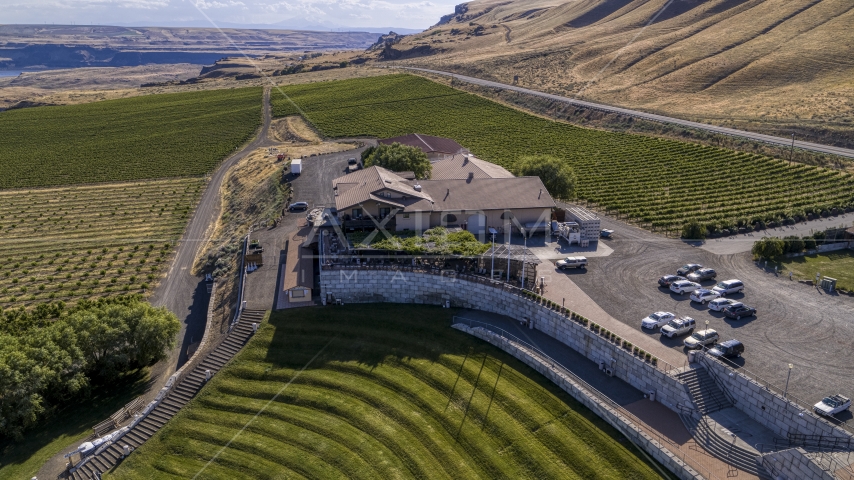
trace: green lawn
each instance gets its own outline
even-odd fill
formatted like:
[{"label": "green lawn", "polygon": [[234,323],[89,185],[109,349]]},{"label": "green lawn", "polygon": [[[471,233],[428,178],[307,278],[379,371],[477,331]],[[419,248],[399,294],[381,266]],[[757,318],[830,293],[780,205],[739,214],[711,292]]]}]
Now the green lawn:
[{"label": "green lawn", "polygon": [[309,478],[473,478],[648,479],[661,478],[623,436],[540,375],[498,349],[449,327],[453,309],[380,304],[298,309],[273,314],[249,345],[169,424],[105,478],[116,479],[191,478],[206,466],[199,479]]},{"label": "green lawn", "polygon": [[49,459],[70,445],[76,445],[92,433],[92,427],[106,419],[130,401],[145,392],[149,379],[148,368],[130,374],[108,386],[93,386],[93,392],[91,396],[56,412],[45,420],[42,425],[27,431],[22,441],[6,440],[0,443],[0,479],[31,479]]},{"label": "green lawn", "polygon": [[838,279],[837,287],[846,290],[854,290],[854,251],[850,250],[839,251],[781,259],[773,263],[769,263],[770,267],[778,266],[785,276],[790,271],[794,272],[795,279],[810,280],[815,280],[816,273]]},{"label": "green lawn", "polygon": [[78,105],[31,108],[0,112],[0,189],[64,185],[172,177],[197,176],[209,173],[230,153],[250,138],[261,122],[262,88],[244,88],[144,96]]},{"label": "green lawn", "polygon": [[[564,159],[573,166],[578,176],[577,195],[601,208],[654,230],[674,231],[691,219],[725,229],[739,221],[772,220],[838,208],[854,207],[854,176],[836,171],[804,165],[790,165],[783,160],[719,148],[640,135],[593,130],[542,118],[412,75],[397,75],[281,87],[287,98],[274,89],[272,98],[275,116],[303,114],[325,137],[369,136],[382,138],[417,133],[453,138],[478,156],[512,170],[517,160],[524,155],[549,154]],[[726,166],[727,175],[710,176],[708,172],[720,170],[722,164]],[[731,178],[745,179],[736,190],[732,188]],[[686,202],[686,192],[702,192],[693,196]]]}]

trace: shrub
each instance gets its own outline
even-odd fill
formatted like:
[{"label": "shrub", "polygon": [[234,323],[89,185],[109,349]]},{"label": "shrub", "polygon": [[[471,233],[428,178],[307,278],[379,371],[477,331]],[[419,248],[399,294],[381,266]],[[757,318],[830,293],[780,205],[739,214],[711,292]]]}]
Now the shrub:
[{"label": "shrub", "polygon": [[752,252],[755,258],[759,258],[772,259],[782,254],[785,248],[785,243],[782,239],[775,237],[766,237],[754,243],[752,248]]},{"label": "shrub", "polygon": [[694,240],[705,240],[707,233],[707,228],[695,219],[690,219],[687,223],[683,225],[681,232],[681,236],[683,239]]}]

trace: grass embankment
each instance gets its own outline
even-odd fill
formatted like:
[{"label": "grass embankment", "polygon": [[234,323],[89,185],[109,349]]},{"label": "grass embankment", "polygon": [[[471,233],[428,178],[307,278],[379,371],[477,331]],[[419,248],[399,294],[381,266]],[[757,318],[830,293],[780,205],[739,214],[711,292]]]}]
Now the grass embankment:
[{"label": "grass embankment", "polygon": [[0,188],[22,188],[203,175],[214,169],[224,157],[250,138],[261,122],[261,88],[236,89],[146,96],[78,105],[10,110],[0,114]]},{"label": "grass embankment", "polygon": [[822,277],[837,278],[837,288],[849,291],[854,291],[854,253],[850,250],[843,250],[839,251],[790,258],[781,258],[769,263],[770,267],[777,266],[784,276],[790,271],[794,273],[794,278],[800,280],[815,280],[816,274],[820,273]]},{"label": "grass embankment", "polygon": [[0,308],[6,309],[29,306],[45,302],[62,301],[73,305],[78,299],[131,293],[141,293],[154,285],[171,254],[174,241],[179,238],[202,191],[205,182],[200,178],[191,178],[119,184],[28,190],[0,191]]},{"label": "grass embankment", "polygon": [[[416,132],[453,138],[482,158],[512,169],[517,159],[523,155],[548,154],[557,156],[571,163],[579,177],[578,195],[607,211],[654,230],[677,231],[690,218],[720,229],[735,225],[742,219],[751,223],[756,219],[768,221],[841,207],[854,207],[854,177],[845,173],[804,165],[790,165],[782,160],[724,149],[639,135],[587,129],[549,120],[519,111],[471,94],[410,75],[391,75],[384,77],[282,87],[284,91],[321,133],[329,137],[370,136],[384,138]],[[274,114],[278,116],[299,114],[293,103],[273,91]],[[723,166],[728,175],[712,175]]]},{"label": "grass embankment", "polygon": [[215,479],[304,477],[309,478],[495,478],[628,479],[659,478],[657,474],[625,438],[546,379],[496,348],[448,327],[453,311],[432,307],[388,305],[356,305],[339,308],[303,309],[275,313],[230,366],[219,373],[195,400],[155,436],[105,479],[192,478],[233,438],[231,442],[202,473],[201,478]]}]

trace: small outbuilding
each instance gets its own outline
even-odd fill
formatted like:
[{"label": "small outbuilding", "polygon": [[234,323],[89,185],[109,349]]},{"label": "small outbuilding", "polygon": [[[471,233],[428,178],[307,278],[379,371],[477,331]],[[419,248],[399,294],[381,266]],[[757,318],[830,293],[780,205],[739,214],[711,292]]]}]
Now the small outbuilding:
[{"label": "small outbuilding", "polygon": [[305,302],[311,302],[312,298],[312,291],[314,284],[314,255],[311,249],[302,247],[302,244],[305,239],[304,230],[307,229],[303,229],[292,237],[289,243],[286,261],[283,285],[283,292],[287,295],[287,299],[291,304]]}]

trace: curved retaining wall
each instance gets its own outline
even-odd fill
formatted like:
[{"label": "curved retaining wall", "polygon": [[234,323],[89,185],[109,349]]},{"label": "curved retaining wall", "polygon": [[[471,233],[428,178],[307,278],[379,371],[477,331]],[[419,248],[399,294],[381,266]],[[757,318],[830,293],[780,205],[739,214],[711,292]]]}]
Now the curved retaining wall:
[{"label": "curved retaining wall", "polygon": [[636,445],[651,455],[669,470],[677,475],[681,480],[700,480],[705,478],[680,459],[675,452],[669,451],[667,447],[651,437],[624,415],[599,399],[596,395],[577,383],[571,378],[557,370],[534,353],[495,333],[480,327],[474,328],[459,324],[452,327],[477,337],[505,351],[539,372],[611,425],[632,441]]},{"label": "curved retaining wall", "polygon": [[324,266],[320,275],[321,296],[326,299],[328,295],[345,303],[373,303],[378,302],[444,305],[449,302],[452,307],[470,308],[504,315],[516,319],[526,319],[533,322],[535,328],[558,340],[597,363],[605,362],[617,377],[646,393],[655,392],[656,400],[678,413],[678,404],[694,408],[682,383],[672,375],[677,369],[668,373],[604,338],[583,325],[568,318],[569,312],[561,308],[553,309],[520,294],[518,289],[476,277],[470,280],[456,276],[454,272],[435,270],[393,269],[389,267],[332,267]]},{"label": "curved retaining wall", "polygon": [[[427,270],[404,267],[363,266],[357,267],[335,265],[322,267],[320,277],[321,294],[324,299],[329,294],[345,303],[361,303],[380,302],[443,305],[448,301],[452,307],[470,308],[533,321],[535,328],[560,341],[595,362],[610,364],[615,376],[646,393],[655,392],[656,400],[678,413],[678,405],[694,408],[684,385],[672,375],[683,369],[673,369],[667,373],[623,349],[577,322],[569,319],[565,309],[552,309],[520,294],[519,289],[479,277],[457,276],[455,271]],[[732,396],[736,401],[736,407],[783,438],[789,434],[816,435],[851,438],[850,433],[793,404],[754,380],[716,361],[710,361],[706,368]]]}]

